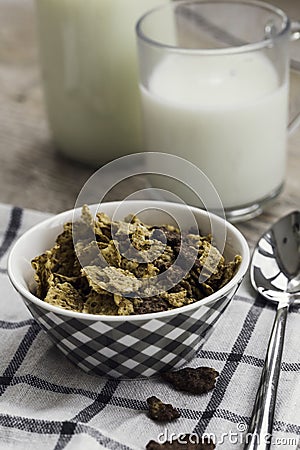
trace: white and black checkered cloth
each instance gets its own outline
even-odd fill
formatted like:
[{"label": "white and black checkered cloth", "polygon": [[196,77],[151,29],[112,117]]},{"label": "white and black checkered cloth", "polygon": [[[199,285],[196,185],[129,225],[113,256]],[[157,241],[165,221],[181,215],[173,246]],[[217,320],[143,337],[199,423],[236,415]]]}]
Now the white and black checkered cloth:
[{"label": "white and black checkered cloth", "polygon": [[[213,433],[219,441],[217,449],[228,450],[242,449],[243,445],[234,443],[242,438],[240,432],[249,421],[262,369],[264,356],[275,312],[253,293],[246,280],[220,320],[209,339],[189,366],[210,366],[219,371],[220,375],[215,389],[206,395],[198,396],[176,391],[159,379],[116,381],[88,375],[70,363],[55,347],[33,319],[9,281],[6,268],[8,252],[15,239],[30,226],[46,217],[47,215],[4,205],[0,205],[0,395],[0,449],[58,450],[143,449],[150,440],[163,440],[163,436],[169,437],[184,433],[196,434]],[[274,427],[274,449],[297,449],[300,432],[300,358],[299,354],[300,320],[299,312],[294,307],[288,318],[286,337]],[[181,416],[177,421],[161,425],[150,420],[146,413],[146,399],[154,394],[166,403],[171,403],[180,410]]]}]

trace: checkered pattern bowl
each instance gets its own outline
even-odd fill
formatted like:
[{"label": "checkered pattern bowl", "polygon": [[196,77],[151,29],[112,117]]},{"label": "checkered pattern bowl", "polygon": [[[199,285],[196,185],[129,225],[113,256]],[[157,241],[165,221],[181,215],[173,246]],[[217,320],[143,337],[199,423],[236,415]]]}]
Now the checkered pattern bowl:
[{"label": "checkered pattern bowl", "polygon": [[[15,244],[10,253],[8,264],[8,271],[11,282],[19,293],[33,316],[60,350],[74,363],[86,372],[114,378],[123,378],[148,377],[162,371],[178,368],[193,357],[207,338],[220,316],[227,306],[246,272],[249,262],[249,249],[244,237],[233,225],[214,215],[193,207],[180,204],[155,201],[128,201],[106,203],[90,206],[92,213],[97,209],[105,212],[111,217],[119,207],[123,219],[126,214],[142,211],[141,219],[149,224],[160,225],[171,222],[170,217],[180,217],[184,219],[188,207],[192,212],[203,234],[209,233],[213,222],[214,236],[217,246],[222,246],[222,242],[217,241],[226,229],[225,257],[232,258],[236,253],[242,256],[242,262],[235,276],[219,291],[198,302],[169,311],[141,315],[117,316],[92,315],[64,310],[38,299],[33,293],[33,272],[30,261],[36,256],[51,248],[64,223],[73,219],[74,210],[67,211],[42,222],[23,234]],[[80,210],[75,210],[75,216],[80,216]]]}]

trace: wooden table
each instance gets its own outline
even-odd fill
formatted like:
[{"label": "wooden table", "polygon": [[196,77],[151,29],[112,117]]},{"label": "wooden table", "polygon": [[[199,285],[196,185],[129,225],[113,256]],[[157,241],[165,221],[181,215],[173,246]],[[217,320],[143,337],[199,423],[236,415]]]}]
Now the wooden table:
[{"label": "wooden table", "polygon": [[[95,170],[73,162],[64,158],[60,155],[52,142],[50,133],[48,128],[40,79],[34,23],[34,6],[32,0],[0,0],[0,202],[8,203],[20,206],[54,213],[73,207],[80,188]],[[300,126],[288,139],[288,158],[286,184],[283,192],[262,215],[238,226],[245,235],[251,245],[256,241],[258,236],[270,223],[289,211],[300,208]],[[291,112],[300,111],[300,74],[291,73]],[[293,17],[300,16],[300,3],[295,1],[278,0],[273,2],[289,11]]]}]

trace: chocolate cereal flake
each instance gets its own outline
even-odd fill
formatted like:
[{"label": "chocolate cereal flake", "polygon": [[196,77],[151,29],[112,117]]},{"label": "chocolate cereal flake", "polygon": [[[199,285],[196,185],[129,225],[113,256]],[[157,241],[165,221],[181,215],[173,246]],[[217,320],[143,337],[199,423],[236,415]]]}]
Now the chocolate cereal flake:
[{"label": "chocolate cereal flake", "polygon": [[179,370],[175,372],[165,372],[162,374],[162,378],[174,386],[178,390],[189,392],[195,394],[202,394],[206,393],[215,387],[216,378],[220,375],[217,371],[212,368],[206,367],[199,367],[197,368],[186,368]]},{"label": "chocolate cereal flake", "polygon": [[174,408],[171,404],[166,404],[161,401],[161,400],[154,396],[148,398],[147,401],[149,408],[149,414],[150,418],[156,421],[171,421],[176,420],[179,416],[180,418],[180,412]]},{"label": "chocolate cereal flake", "polygon": [[212,441],[205,437],[205,438],[198,437],[197,435],[192,435],[186,434],[184,435],[179,435],[178,439],[174,439],[171,441],[167,441],[163,443],[159,443],[153,440],[150,441],[146,446],[146,450],[215,450],[215,445]]}]

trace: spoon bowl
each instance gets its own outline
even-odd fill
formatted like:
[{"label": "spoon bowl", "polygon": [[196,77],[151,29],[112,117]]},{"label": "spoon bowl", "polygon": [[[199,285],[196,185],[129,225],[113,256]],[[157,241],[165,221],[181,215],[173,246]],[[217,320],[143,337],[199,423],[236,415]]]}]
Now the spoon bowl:
[{"label": "spoon bowl", "polygon": [[290,299],[290,301],[300,302],[300,211],[294,211],[281,219],[272,226],[260,239],[257,244],[253,254],[250,269],[250,276],[253,287],[266,299],[277,302]]}]

